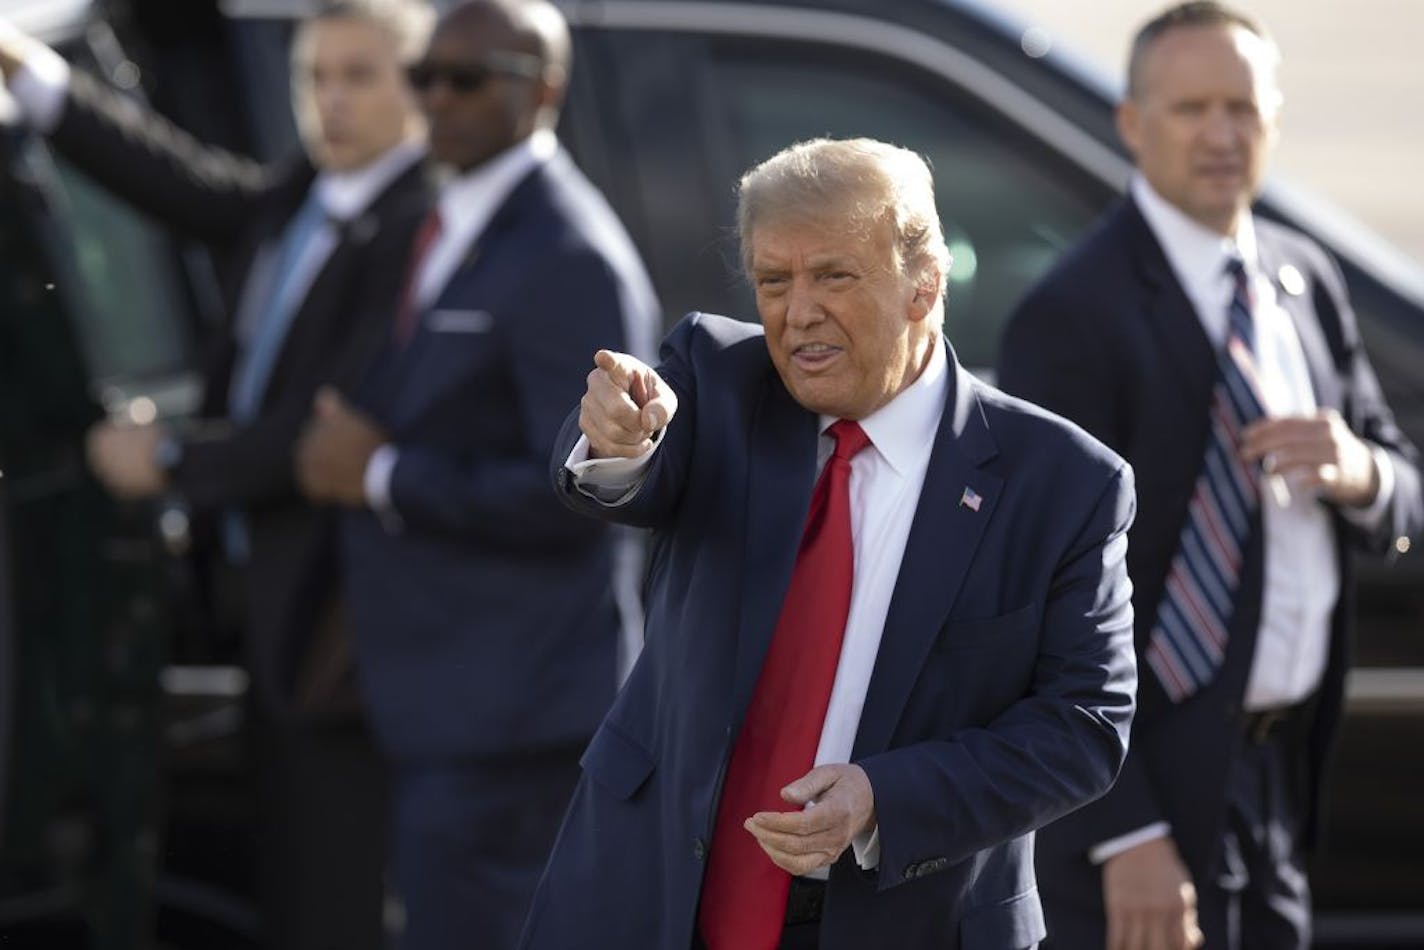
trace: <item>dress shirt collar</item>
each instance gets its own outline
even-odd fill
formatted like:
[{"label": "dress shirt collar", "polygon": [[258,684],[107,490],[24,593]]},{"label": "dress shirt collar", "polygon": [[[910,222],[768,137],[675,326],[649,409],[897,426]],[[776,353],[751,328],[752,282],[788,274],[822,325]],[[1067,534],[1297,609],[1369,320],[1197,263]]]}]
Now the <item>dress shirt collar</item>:
[{"label": "dress shirt collar", "polygon": [[1235,237],[1223,236],[1198,223],[1157,193],[1141,175],[1134,175],[1131,184],[1131,195],[1159,242],[1177,278],[1193,301],[1212,299],[1223,284],[1226,260],[1233,254],[1239,255],[1250,274],[1258,270],[1257,244],[1252,215],[1248,212],[1242,216]]},{"label": "dress shirt collar", "polygon": [[439,202],[442,224],[448,233],[462,235],[467,241],[483,230],[498,208],[519,183],[536,167],[552,158],[558,148],[558,142],[552,130],[540,129],[527,138],[475,168],[446,182],[441,191]]},{"label": "dress shirt collar", "polygon": [[[914,382],[885,405],[859,422],[873,446],[897,473],[904,475],[929,456],[945,406],[948,382],[946,346],[942,336],[936,336],[929,362]],[[819,428],[822,435],[838,418],[833,416],[821,415]]]},{"label": "dress shirt collar", "polygon": [[343,222],[349,221],[364,213],[384,189],[425,155],[425,146],[415,142],[401,142],[361,168],[342,171],[324,171],[319,173],[314,184],[323,208],[330,217]]}]

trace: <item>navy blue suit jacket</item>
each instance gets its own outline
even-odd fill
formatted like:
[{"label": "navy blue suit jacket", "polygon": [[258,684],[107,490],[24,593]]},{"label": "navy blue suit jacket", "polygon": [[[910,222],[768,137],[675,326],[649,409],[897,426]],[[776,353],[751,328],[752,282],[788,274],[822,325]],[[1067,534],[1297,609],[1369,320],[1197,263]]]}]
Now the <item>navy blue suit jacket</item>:
[{"label": "navy blue suit jacket", "polygon": [[567,512],[547,488],[546,461],[570,402],[579,398],[596,349],[628,347],[630,332],[650,336],[658,318],[652,287],[627,235],[603,199],[562,152],[517,185],[426,313],[408,345],[388,345],[361,389],[360,402],[387,430],[400,455],[391,480],[391,499],[402,524],[386,524],[370,510],[353,510],[344,517],[346,593],[363,686],[375,728],[388,754],[407,762],[495,756],[586,741],[613,698],[618,618],[611,587],[612,546],[608,529]]},{"label": "navy blue suit jacket", "polygon": [[[848,851],[832,869],[821,934],[823,948],[1019,948],[1033,945],[1044,933],[1032,867],[1033,829],[1104,792],[1123,758],[1135,682],[1124,537],[1133,512],[1131,470],[1081,430],[980,383],[952,362],[949,392],[852,752],[874,788],[882,852],[878,871],[861,871]],[[569,418],[554,455],[554,475],[565,502],[590,514],[654,529],[646,650],[582,760],[585,770],[526,927],[527,948],[688,948],[722,774],[766,652],[792,569],[816,473],[817,416],[795,403],[772,366],[760,327],[714,316],[692,315],[667,337],[659,371],[681,401],[641,488],[627,504],[605,508],[576,490],[561,463],[578,436],[576,415]],[[966,485],[983,497],[978,511],[959,503]]]},{"label": "navy blue suit jacket", "polygon": [[[1129,199],[1111,210],[1020,305],[1009,326],[1002,350],[999,385],[1072,419],[1129,459],[1138,477],[1139,509],[1129,556],[1139,648],[1145,649],[1205,451],[1209,407],[1217,360],[1200,322],[1145,219]],[[1100,871],[1085,860],[1091,846],[1162,819],[1171,822],[1178,847],[1195,876],[1207,874],[1222,837],[1228,767],[1242,732],[1237,723],[1254,652],[1261,600],[1263,561],[1259,529],[1248,547],[1240,596],[1222,671],[1214,682],[1187,703],[1172,705],[1153,674],[1143,675],[1131,754],[1112,793],[1040,834],[1040,874],[1062,882],[1081,877],[1086,901],[1100,886]],[[1320,406],[1338,408],[1354,432],[1390,453],[1397,479],[1393,501],[1381,525],[1369,533],[1336,516],[1342,575],[1341,600],[1334,614],[1329,666],[1303,737],[1307,763],[1300,793],[1314,813],[1328,749],[1338,723],[1347,663],[1352,571],[1346,545],[1377,552],[1391,550],[1394,538],[1418,529],[1422,509],[1416,454],[1394,422],[1364,352],[1338,269],[1317,245],[1297,233],[1258,218],[1256,224],[1261,269],[1275,279],[1289,266],[1304,278],[1304,290],[1277,285],[1277,298],[1293,319]]]}]

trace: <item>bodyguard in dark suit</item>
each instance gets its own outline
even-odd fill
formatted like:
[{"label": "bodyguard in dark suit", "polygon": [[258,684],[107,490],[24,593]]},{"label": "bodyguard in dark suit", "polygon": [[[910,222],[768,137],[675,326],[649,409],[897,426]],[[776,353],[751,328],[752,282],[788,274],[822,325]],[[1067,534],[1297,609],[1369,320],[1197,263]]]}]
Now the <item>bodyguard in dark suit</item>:
[{"label": "bodyguard in dark suit", "polygon": [[293,49],[294,99],[307,153],[270,169],[203,146],[169,123],[114,94],[25,37],[10,39],[12,85],[26,112],[65,156],[116,194],[178,231],[213,246],[221,269],[227,323],[210,343],[202,424],[190,431],[167,427],[103,425],[90,434],[90,462],[110,489],[125,497],[174,496],[195,514],[218,519],[228,553],[245,560],[245,630],[253,699],[250,716],[260,789],[260,881],[270,945],[286,948],[382,947],[385,796],[380,765],[357,702],[339,601],[334,513],[309,504],[296,489],[291,452],[319,385],[350,385],[359,379],[387,327],[360,320],[374,273],[398,260],[409,234],[391,226],[429,202],[419,118],[403,67],[424,45],[433,16],[423,5],[396,0],[329,3],[299,29]]},{"label": "bodyguard in dark suit", "polygon": [[399,273],[400,303],[386,310],[387,345],[354,401],[324,393],[300,454],[302,482],[312,497],[346,505],[343,554],[363,687],[395,779],[396,878],[408,912],[405,948],[509,947],[515,939],[577,774],[577,757],[613,698],[618,624],[611,531],[564,511],[546,485],[547,458],[569,403],[578,397],[589,353],[602,346],[643,346],[658,321],[652,289],[629,239],[605,202],[564,153],[552,133],[569,65],[568,32],[557,9],[546,3],[489,2],[458,5],[440,22],[425,58],[411,71],[429,119],[432,155],[452,173]]},{"label": "bodyguard in dark suit", "polygon": [[1137,472],[1140,507],[1129,553],[1142,680],[1130,754],[1116,787],[1103,799],[1042,831],[1037,855],[1052,945],[1070,949],[1196,946],[1258,950],[1309,947],[1309,893],[1302,859],[1319,823],[1320,779],[1340,716],[1350,637],[1353,551],[1404,551],[1403,537],[1420,526],[1422,500],[1415,452],[1395,425],[1370,368],[1338,268],[1309,238],[1253,217],[1249,209],[1276,129],[1275,48],[1254,23],[1212,2],[1176,6],[1145,26],[1136,39],[1119,127],[1139,166],[1129,197],[1105,216],[1018,308],[1004,340],[1000,377],[1003,387],[1074,419],[1126,457]]},{"label": "bodyguard in dark suit", "polygon": [[1033,829],[1098,796],[1111,784],[1124,751],[1134,687],[1124,536],[1134,510],[1130,469],[1077,428],[980,383],[960,368],[941,332],[946,255],[928,169],[918,156],[880,142],[819,140],[794,146],[748,173],[741,184],[741,239],[764,328],[702,313],[685,318],[665,341],[657,371],[626,355],[600,351],[580,411],[568,420],[555,452],[554,478],[563,500],[580,512],[654,530],[646,649],[583,759],[584,773],[529,918],[523,947],[760,950],[773,947],[879,948],[1027,948],[1045,933],[1032,871]]}]

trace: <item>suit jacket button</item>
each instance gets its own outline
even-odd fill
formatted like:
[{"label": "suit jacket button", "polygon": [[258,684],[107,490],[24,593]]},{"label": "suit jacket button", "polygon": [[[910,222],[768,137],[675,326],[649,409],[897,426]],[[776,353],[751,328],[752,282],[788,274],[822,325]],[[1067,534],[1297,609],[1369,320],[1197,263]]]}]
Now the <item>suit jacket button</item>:
[{"label": "suit jacket button", "polygon": [[693,852],[694,856],[698,861],[702,861],[705,857],[706,853],[706,846],[704,840],[700,838],[695,838],[693,844]]}]

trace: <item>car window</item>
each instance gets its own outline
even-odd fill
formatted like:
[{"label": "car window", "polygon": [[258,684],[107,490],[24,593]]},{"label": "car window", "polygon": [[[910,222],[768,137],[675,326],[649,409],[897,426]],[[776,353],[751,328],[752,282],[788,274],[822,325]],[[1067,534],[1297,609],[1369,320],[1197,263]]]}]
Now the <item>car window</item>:
[{"label": "car window", "polygon": [[816,46],[763,48],[741,42],[713,48],[714,83],[722,92],[726,131],[741,167],[746,168],[792,142],[817,136],[868,136],[897,143],[923,154],[933,166],[940,214],[954,261],[948,286],[947,331],[962,361],[973,367],[991,367],[1003,322],[1028,286],[1045,271],[1112,197],[1108,190],[942,80],[872,56],[851,56]]},{"label": "car window", "polygon": [[60,191],[67,205],[66,242],[72,250],[80,297],[75,308],[82,345],[93,380],[134,379],[179,372],[191,365],[192,349],[186,306],[170,244],[159,229],[110,196],[64,162],[57,160]]}]

